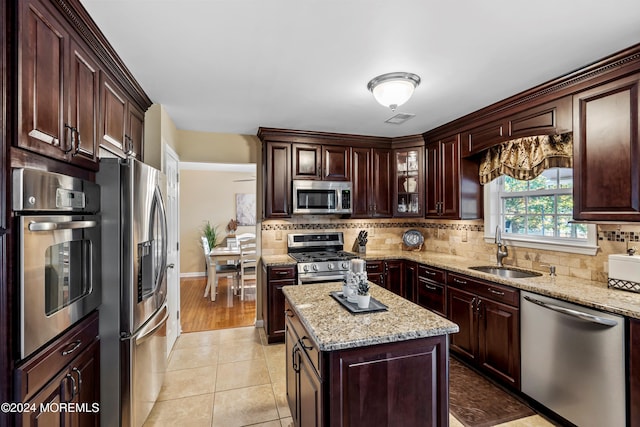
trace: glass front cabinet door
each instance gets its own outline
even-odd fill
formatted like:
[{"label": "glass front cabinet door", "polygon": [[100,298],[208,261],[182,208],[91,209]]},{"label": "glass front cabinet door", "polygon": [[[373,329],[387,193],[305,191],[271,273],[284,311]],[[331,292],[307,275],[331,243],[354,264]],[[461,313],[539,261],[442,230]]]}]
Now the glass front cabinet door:
[{"label": "glass front cabinet door", "polygon": [[394,216],[399,217],[419,217],[424,216],[424,200],[423,147],[414,147],[416,148],[398,149],[394,150],[395,158],[395,167],[394,206]]}]

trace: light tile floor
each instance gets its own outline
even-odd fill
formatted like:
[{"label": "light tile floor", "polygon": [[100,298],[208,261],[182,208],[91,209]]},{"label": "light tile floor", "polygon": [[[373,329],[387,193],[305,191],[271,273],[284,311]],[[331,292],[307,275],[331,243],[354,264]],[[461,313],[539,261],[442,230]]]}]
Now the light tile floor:
[{"label": "light tile floor", "polygon": [[[262,328],[246,327],[241,328],[188,333],[180,336],[170,356],[167,374],[159,397],[144,427],[186,425],[193,427],[239,427],[243,426],[288,427],[293,425],[285,394],[285,349],[283,344],[268,345]],[[538,415],[502,424],[501,427],[534,427],[553,426]],[[459,421],[450,415],[450,427],[463,427]]]}]

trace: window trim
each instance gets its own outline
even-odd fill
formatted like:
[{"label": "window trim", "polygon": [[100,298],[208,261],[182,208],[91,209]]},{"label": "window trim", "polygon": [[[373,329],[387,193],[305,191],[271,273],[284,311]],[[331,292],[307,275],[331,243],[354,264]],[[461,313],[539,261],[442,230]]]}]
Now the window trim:
[{"label": "window trim", "polygon": [[[595,255],[600,247],[597,244],[597,230],[595,224],[587,224],[587,233],[588,237],[586,240],[560,239],[548,237],[541,238],[528,235],[521,235],[523,236],[502,233],[502,239],[505,244],[509,246],[529,248],[541,250],[555,251],[588,255]],[[500,223],[500,199],[495,179],[494,181],[484,185],[484,242],[493,244],[495,241],[495,232],[496,228]]]}]

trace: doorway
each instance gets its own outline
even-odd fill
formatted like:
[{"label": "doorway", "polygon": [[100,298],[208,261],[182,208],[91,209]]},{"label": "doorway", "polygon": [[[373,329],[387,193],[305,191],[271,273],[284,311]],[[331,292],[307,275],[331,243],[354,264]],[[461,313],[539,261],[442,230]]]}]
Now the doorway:
[{"label": "doorway", "polygon": [[164,152],[163,161],[163,170],[167,180],[167,198],[166,202],[167,218],[167,266],[167,303],[169,312],[169,316],[167,322],[167,354],[170,354],[172,348],[180,333],[180,294],[179,290],[180,286],[179,275],[180,268],[179,243],[179,158],[176,152],[167,144],[163,141]]}]

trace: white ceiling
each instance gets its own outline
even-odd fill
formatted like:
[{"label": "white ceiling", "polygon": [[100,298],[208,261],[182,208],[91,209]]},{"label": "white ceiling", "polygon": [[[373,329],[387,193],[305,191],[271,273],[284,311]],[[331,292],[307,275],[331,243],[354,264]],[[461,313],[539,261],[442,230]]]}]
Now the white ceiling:
[{"label": "white ceiling", "polygon": [[[418,134],[640,42],[640,1],[636,0],[398,0],[80,0],[152,100],[163,105],[179,129],[255,135],[259,126],[395,137]],[[418,74],[423,80],[411,99],[396,112],[413,113],[417,116],[401,125],[383,123],[395,113],[377,104],[365,85],[376,75],[400,70]]]}]

